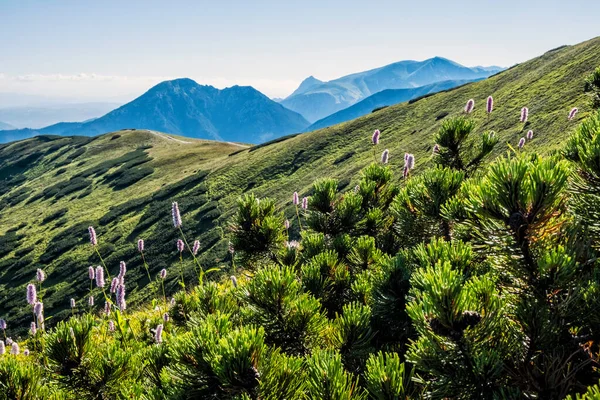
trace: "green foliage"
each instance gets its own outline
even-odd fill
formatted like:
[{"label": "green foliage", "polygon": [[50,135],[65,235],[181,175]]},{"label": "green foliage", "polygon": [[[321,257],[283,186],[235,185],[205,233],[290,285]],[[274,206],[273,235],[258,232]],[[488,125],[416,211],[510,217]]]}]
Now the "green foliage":
[{"label": "green foliage", "polygon": [[233,234],[232,242],[236,252],[240,252],[243,258],[247,261],[252,261],[258,259],[268,259],[275,260],[277,251],[282,247],[285,237],[284,221],[283,216],[275,211],[275,203],[268,199],[260,200],[252,195],[246,195],[238,201],[238,211],[235,222],[231,225],[231,230]]},{"label": "green foliage", "polygon": [[15,357],[9,356],[0,356],[0,400],[33,400],[58,399],[58,396],[54,397],[48,387],[44,386],[44,377],[42,368],[31,362],[20,362]]},{"label": "green foliage", "polygon": [[421,175],[410,179],[397,196],[391,206],[392,214],[395,218],[394,231],[405,247],[424,242],[434,237],[443,237],[449,241],[451,237],[451,230],[449,221],[442,217],[442,207],[458,192],[465,177],[463,172],[447,168],[436,167],[426,171]]},{"label": "green foliage", "polygon": [[416,397],[412,391],[412,370],[401,362],[397,354],[380,352],[370,356],[366,363],[365,384],[370,399],[381,400],[399,400]]},{"label": "green foliage", "polygon": [[476,127],[474,121],[463,116],[457,116],[445,120],[434,138],[439,147],[439,151],[434,156],[434,161],[439,164],[459,171],[463,171],[466,175],[471,175],[479,166],[485,157],[490,154],[499,140],[496,134],[492,131],[482,134],[478,148],[469,137]]},{"label": "green foliage", "polygon": [[356,378],[351,374],[345,371],[342,362],[340,355],[332,351],[316,350],[312,354],[307,360],[307,375],[308,393],[307,398],[315,400],[337,400],[366,399],[366,394],[358,385]]},{"label": "green foliage", "polygon": [[243,287],[242,294],[244,302],[247,306],[247,318],[249,322],[257,324],[266,328],[266,342],[277,347],[290,354],[301,355],[308,353],[310,349],[317,345],[326,322],[320,310],[322,305],[312,296],[302,293],[302,287],[291,267],[273,267],[260,269],[251,281]]}]

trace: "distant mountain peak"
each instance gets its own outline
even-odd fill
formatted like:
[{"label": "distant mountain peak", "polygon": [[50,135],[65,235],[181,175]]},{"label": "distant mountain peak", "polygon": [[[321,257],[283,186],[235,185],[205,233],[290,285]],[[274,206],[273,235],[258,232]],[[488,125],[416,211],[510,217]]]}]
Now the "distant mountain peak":
[{"label": "distant mountain peak", "polygon": [[324,82],[316,78],[312,75],[303,80],[297,89],[289,96],[287,97],[290,97],[304,93],[309,90],[326,82]]}]

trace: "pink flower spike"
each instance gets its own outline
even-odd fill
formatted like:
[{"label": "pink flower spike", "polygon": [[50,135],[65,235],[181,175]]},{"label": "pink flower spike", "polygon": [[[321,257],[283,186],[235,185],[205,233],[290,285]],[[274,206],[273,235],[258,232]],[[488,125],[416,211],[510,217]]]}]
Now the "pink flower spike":
[{"label": "pink flower spike", "polygon": [[137,243],[138,249],[138,250],[141,254],[144,250],[144,241],[143,239],[139,239]]},{"label": "pink flower spike", "polygon": [[166,269],[162,269],[160,272],[160,278],[164,280],[165,279],[167,275],[167,271]]},{"label": "pink flower spike", "polygon": [[533,138],[533,130],[529,130],[526,135],[527,140],[532,140]]},{"label": "pink flower spike", "polygon": [[474,108],[474,101],[473,99],[469,99],[467,103],[464,110],[467,114],[472,112]]},{"label": "pink flower spike", "polygon": [[493,110],[494,103],[492,95],[487,98],[486,109],[487,113],[490,114]]},{"label": "pink flower spike", "polygon": [[528,112],[529,112],[527,107],[523,107],[521,111],[520,122],[524,123],[527,122],[528,116]]},{"label": "pink flower spike", "polygon": [[97,238],[95,230],[92,226],[89,226],[88,229],[89,236],[90,238],[90,242],[92,246],[96,246],[97,244]]},{"label": "pink flower spike", "polygon": [[569,112],[568,119],[570,121],[574,118],[578,111],[578,108],[574,107],[576,108],[574,108]]},{"label": "pink flower spike", "polygon": [[379,130],[375,130],[372,136],[372,143],[375,145],[379,144],[380,135],[380,131]]},{"label": "pink flower spike", "polygon": [[173,202],[172,205],[172,216],[173,224],[175,228],[178,228],[182,226],[182,222],[178,204],[177,202]]},{"label": "pink flower spike", "polygon": [[299,197],[298,192],[294,192],[293,195],[293,203],[294,205],[298,205],[299,203]]},{"label": "pink flower spike", "polygon": [[155,342],[159,344],[162,343],[162,338],[163,326],[164,325],[160,324],[156,327],[155,334]]},{"label": "pink flower spike", "polygon": [[200,246],[200,242],[199,240],[195,240],[193,244],[193,247],[192,252],[194,256],[196,256],[199,250]]},{"label": "pink flower spike", "polygon": [[290,221],[286,219],[284,223],[284,226],[287,231],[290,227]]},{"label": "pink flower spike", "polygon": [[180,253],[184,251],[185,245],[184,247],[184,242],[180,239],[178,239],[176,243],[176,245],[177,249]]},{"label": "pink flower spike", "polygon": [[525,142],[525,138],[522,137],[519,141],[518,144],[518,148],[521,149],[524,147]]},{"label": "pink flower spike", "polygon": [[381,158],[381,162],[384,164],[387,164],[389,159],[389,150],[387,149],[385,149],[382,154]]},{"label": "pink flower spike", "polygon": [[38,268],[36,273],[36,277],[37,281],[42,282],[46,279],[46,276],[43,270]]},{"label": "pink flower spike", "polygon": [[96,269],[95,274],[96,286],[100,288],[103,288],[105,285],[104,275],[104,271],[102,266],[97,266]]},{"label": "pink flower spike", "polygon": [[28,284],[27,287],[26,297],[27,301],[28,304],[33,305],[36,303],[37,299],[37,293],[36,288],[34,284]]},{"label": "pink flower spike", "polygon": [[89,266],[88,269],[88,276],[90,280],[94,280],[95,278],[95,270],[93,266]]},{"label": "pink flower spike", "polygon": [[308,198],[306,197],[305,196],[302,200],[302,208],[303,210],[307,210],[308,208]]}]

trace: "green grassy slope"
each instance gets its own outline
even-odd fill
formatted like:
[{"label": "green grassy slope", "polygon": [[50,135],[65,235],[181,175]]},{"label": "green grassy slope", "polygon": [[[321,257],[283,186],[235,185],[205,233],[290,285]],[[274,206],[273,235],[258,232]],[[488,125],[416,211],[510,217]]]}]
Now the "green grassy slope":
[{"label": "green grassy slope", "polygon": [[[65,317],[70,296],[82,300],[87,294],[87,266],[99,264],[87,241],[87,225],[95,225],[99,236],[100,248],[112,274],[116,273],[120,259],[128,262],[128,298],[140,301],[153,294],[135,289],[146,284],[145,272],[135,248],[137,237],[145,238],[149,263],[154,276],[162,267],[176,266],[179,259],[174,244],[178,236],[170,222],[170,201],[179,201],[183,216],[184,230],[188,238],[201,240],[202,263],[204,267],[228,265],[226,226],[239,195],[248,191],[277,199],[295,226],[293,209],[289,203],[293,190],[307,196],[313,180],[325,176],[338,178],[343,186],[353,187],[359,170],[377,159],[385,148],[390,149],[390,165],[402,169],[404,152],[415,153],[417,171],[429,162],[434,134],[447,116],[461,112],[467,100],[473,98],[476,104],[473,116],[477,124],[476,131],[493,130],[501,137],[495,155],[505,152],[509,143],[514,147],[529,128],[536,136],[525,146],[547,153],[559,148],[580,120],[590,112],[588,100],[583,92],[583,80],[600,62],[600,37],[577,45],[554,50],[483,81],[385,109],[347,123],[247,149],[238,146],[179,138],[192,143],[183,144],[145,131],[119,132],[120,138],[112,140],[113,133],[92,140],[79,138],[33,139],[0,147],[0,179],[16,175],[4,186],[11,191],[0,195],[0,315],[16,322],[24,321],[23,311],[16,311],[24,303],[25,285],[33,278],[36,267],[44,267],[49,274],[44,300],[46,311]],[[120,165],[105,165],[91,176],[89,169],[106,160],[114,160],[127,154]],[[489,121],[484,110],[487,95],[494,95],[495,108]],[[529,122],[525,126],[518,121],[522,106],[530,107]],[[374,150],[370,138],[374,129],[381,129],[381,144]],[[567,114],[573,106],[581,109],[574,121],[567,122]],[[76,190],[66,194],[72,187],[51,187],[71,178]],[[177,290],[174,269],[167,286],[168,291]],[[188,281],[194,276],[192,263],[186,263]],[[135,183],[126,180],[148,174],[152,167],[152,173]],[[64,164],[70,156],[74,161]]]}]

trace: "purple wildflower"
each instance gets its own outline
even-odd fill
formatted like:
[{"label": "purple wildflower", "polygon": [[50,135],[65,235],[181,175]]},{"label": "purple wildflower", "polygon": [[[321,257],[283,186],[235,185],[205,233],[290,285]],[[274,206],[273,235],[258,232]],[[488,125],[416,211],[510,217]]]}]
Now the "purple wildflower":
[{"label": "purple wildflower", "polygon": [[11,348],[11,352],[9,352],[13,355],[19,355],[20,351],[19,346],[17,342],[13,342]]},{"label": "purple wildflower", "polygon": [[524,123],[527,122],[528,116],[528,112],[529,112],[527,107],[523,107],[521,111],[520,122]]},{"label": "purple wildflower", "polygon": [[95,230],[92,226],[89,226],[88,229],[90,240],[90,242],[92,246],[96,246],[97,244],[97,238]]},{"label": "purple wildflower", "polygon": [[88,300],[89,307],[90,306],[94,306],[94,297],[92,296],[90,296]]},{"label": "purple wildflower", "polygon": [[526,135],[527,140],[532,140],[533,138],[533,134],[534,136],[533,130],[529,130]]},{"label": "purple wildflower", "polygon": [[124,283],[124,278],[127,270],[126,268],[126,264],[124,261],[120,261],[119,269],[120,267],[120,269],[118,277],[120,285]]},{"label": "purple wildflower", "polygon": [[119,279],[120,278],[116,277],[114,279],[113,277],[110,288],[110,293],[115,293],[117,288],[119,284]]},{"label": "purple wildflower", "polygon": [[76,302],[74,298],[71,298],[70,300],[70,304],[71,308],[75,308],[76,306]]},{"label": "purple wildflower", "polygon": [[155,342],[158,343],[162,343],[162,338],[163,326],[162,324],[158,324],[155,331]]},{"label": "purple wildflower", "polygon": [[173,307],[176,303],[176,301],[174,297],[173,296],[170,300],[171,307],[172,305]]},{"label": "purple wildflower", "polygon": [[110,332],[114,332],[115,331],[115,327],[113,319],[112,321],[111,319],[108,323],[108,329]]},{"label": "purple wildflower", "polygon": [[357,184],[354,189],[354,192],[357,193],[360,191],[360,185]]},{"label": "purple wildflower", "polygon": [[34,284],[28,284],[27,287],[27,300],[28,304],[33,305],[35,304],[37,299],[37,295],[36,288]]},{"label": "purple wildflower", "polygon": [[299,197],[298,192],[294,192],[293,195],[293,203],[294,205],[298,205],[299,203]]},{"label": "purple wildflower", "polygon": [[6,321],[4,319],[0,319],[0,329],[5,330],[6,330],[7,326]]},{"label": "purple wildflower", "polygon": [[233,274],[230,278],[232,283],[235,288],[237,288],[238,284],[237,279]]},{"label": "purple wildflower", "polygon": [[139,253],[143,253],[144,249],[144,240],[142,239],[138,239],[137,245]]},{"label": "purple wildflower", "polygon": [[122,312],[126,309],[125,292],[125,286],[124,284],[120,284],[117,289],[116,293],[117,301],[117,305]]},{"label": "purple wildflower", "polygon": [[6,351],[5,345],[4,341],[1,341],[0,339],[0,355],[4,355]]},{"label": "purple wildflower", "polygon": [[95,278],[95,270],[93,266],[89,266],[88,269],[88,276],[90,280],[94,280]]},{"label": "purple wildflower", "polygon": [[372,136],[372,143],[375,145],[379,144],[380,135],[380,131],[378,130],[379,129],[375,130]]},{"label": "purple wildflower", "polygon": [[492,95],[487,98],[486,110],[489,115],[493,110],[494,103]]},{"label": "purple wildflower", "polygon": [[433,155],[439,154],[440,148],[441,147],[437,144],[436,143],[433,147],[432,152]]},{"label": "purple wildflower", "polygon": [[407,155],[405,158],[405,166],[410,170],[414,169],[415,158],[413,154],[411,154],[407,153]]},{"label": "purple wildflower", "polygon": [[408,176],[409,170],[407,166],[405,165],[403,168],[403,177],[405,180]]},{"label": "purple wildflower", "polygon": [[32,320],[30,330],[32,335],[35,336],[37,332],[37,327],[35,322],[33,321]]},{"label": "purple wildflower", "polygon": [[172,205],[172,214],[173,224],[175,228],[178,228],[182,226],[182,222],[179,209],[178,204],[177,202],[173,202]]},{"label": "purple wildflower", "polygon": [[284,223],[284,226],[287,231],[290,227],[290,221],[286,219]]},{"label": "purple wildflower", "polygon": [[466,102],[465,110],[464,108],[465,113],[470,113],[473,111],[474,107],[474,99],[469,99],[467,103]]},{"label": "purple wildflower", "polygon": [[30,354],[30,353],[29,349],[25,349],[23,353],[25,357],[26,356],[29,356]]},{"label": "purple wildflower", "polygon": [[307,210],[308,208],[308,199],[307,197],[303,197],[302,202],[302,208],[303,210]]},{"label": "purple wildflower", "polygon": [[176,243],[177,249],[180,253],[184,251],[184,242],[180,239],[178,239]]},{"label": "purple wildflower", "polygon": [[43,317],[43,303],[38,301],[38,302],[35,303],[34,308],[34,312],[36,316],[38,319],[42,319]]},{"label": "purple wildflower", "polygon": [[97,266],[96,269],[95,274],[95,278],[97,287],[102,288],[105,286],[104,271],[102,266]]},{"label": "purple wildflower", "polygon": [[110,304],[107,300],[105,303],[104,309],[104,313],[108,316],[109,316],[111,312]]},{"label": "purple wildflower", "polygon": [[387,164],[388,162],[389,154],[389,150],[387,149],[385,149],[382,154],[381,158],[381,162],[384,164]]},{"label": "purple wildflower", "polygon": [[166,278],[167,274],[167,270],[163,268],[160,272],[160,278],[164,280]]},{"label": "purple wildflower", "polygon": [[164,322],[168,322],[170,318],[168,313],[164,313],[163,316],[163,320]]},{"label": "purple wildflower", "polygon": [[43,270],[38,268],[36,272],[36,277],[37,281],[42,282],[46,279],[46,276]]},{"label": "purple wildflower", "polygon": [[12,346],[13,340],[9,337],[7,338],[6,339],[6,345],[10,346],[11,344]]},{"label": "purple wildflower", "polygon": [[518,144],[518,148],[521,149],[522,149],[525,143],[525,138],[522,137],[519,141]]},{"label": "purple wildflower", "polygon": [[570,121],[574,118],[578,111],[578,108],[574,107],[576,108],[574,108],[569,112],[568,119]]},{"label": "purple wildflower", "polygon": [[197,255],[198,252],[200,247],[200,242],[199,240],[195,240],[193,244],[192,252],[194,256]]}]

